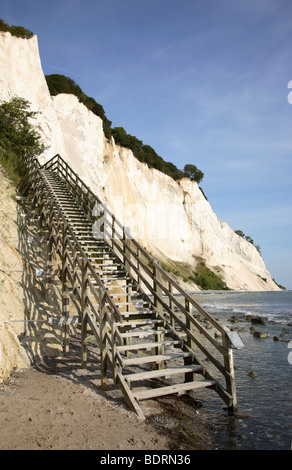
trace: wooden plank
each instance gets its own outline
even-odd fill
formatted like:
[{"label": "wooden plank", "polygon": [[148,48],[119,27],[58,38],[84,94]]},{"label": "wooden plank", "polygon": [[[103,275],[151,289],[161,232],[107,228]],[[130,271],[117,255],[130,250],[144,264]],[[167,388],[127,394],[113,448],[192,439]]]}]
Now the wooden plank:
[{"label": "wooden plank", "polygon": [[217,383],[214,381],[209,381],[201,380],[203,381],[198,381],[168,386],[154,389],[132,392],[134,397],[138,400],[151,399],[160,396],[179,393],[186,391],[214,386]]},{"label": "wooden plank", "polygon": [[139,418],[144,420],[146,418],[145,417],[141,409],[135,399],[127,383],[121,373],[118,373],[116,379],[121,389],[124,396],[125,400],[130,408],[131,409],[137,414]]},{"label": "wooden plank", "polygon": [[[124,302],[116,301],[113,299],[112,299],[114,302],[116,306],[129,305],[131,305],[137,307],[141,307],[146,309],[147,308],[147,304],[143,303],[135,302]],[[121,298],[123,295],[124,294],[120,294]],[[139,311],[137,309],[137,312],[139,312]],[[140,312],[141,314],[142,313],[144,312]],[[111,299],[111,296],[110,297]]]},{"label": "wooden plank", "polygon": [[117,346],[117,351],[122,352],[130,350],[151,349],[156,347],[167,346],[182,344],[182,341],[174,340],[172,341],[161,341],[144,343],[140,343],[128,345]]},{"label": "wooden plank", "polygon": [[[125,315],[140,315],[141,319],[143,318],[143,319],[148,317],[153,319],[155,318],[154,315],[156,312],[155,310],[147,309],[142,308],[144,309],[139,309],[131,311],[121,312],[121,314],[124,318]],[[134,305],[130,303],[129,303],[129,305]]]},{"label": "wooden plank", "polygon": [[[148,336],[155,335],[157,332],[157,330],[150,329],[152,330],[137,331],[125,333],[123,333],[120,335],[124,338],[131,337],[138,337],[142,338],[146,336]],[[172,332],[172,330],[170,329],[163,329],[162,331],[161,329],[161,334],[168,334]]]},{"label": "wooden plank", "polygon": [[138,373],[129,374],[123,376],[129,383],[135,381],[145,380],[162,377],[167,377],[175,375],[184,374],[188,372],[198,372],[203,370],[203,367],[199,365],[191,365],[187,366],[158,370],[155,370]]},{"label": "wooden plank", "polygon": [[101,388],[106,391],[107,381],[107,358],[106,335],[107,330],[106,317],[105,294],[105,290],[100,290],[100,298],[99,302],[100,310],[100,323],[99,327],[100,335],[100,359],[101,381]]},{"label": "wooden plank", "polygon": [[[104,282],[106,286],[107,281],[108,282],[117,281],[126,281],[131,279],[130,276],[126,277],[108,277],[106,274],[105,277],[106,278]],[[101,277],[103,277],[102,275]]]},{"label": "wooden plank", "polygon": [[[109,291],[113,289],[127,289],[129,287],[137,287],[135,288],[139,287],[135,284],[116,285],[113,285],[109,284],[111,285],[106,285],[107,290]],[[134,290],[133,295],[137,295],[137,291],[135,291]],[[121,292],[121,294],[127,294],[128,296],[127,292]],[[141,295],[141,293],[138,294]]]},{"label": "wooden plank", "polygon": [[193,354],[189,352],[185,353],[185,352],[181,353],[170,353],[161,355],[149,356],[138,357],[129,359],[126,359],[122,358],[122,361],[123,365],[137,365],[144,364],[152,362],[157,362],[157,363],[174,359],[183,358],[193,356]]},{"label": "wooden plank", "polygon": [[143,325],[153,325],[154,323],[158,323],[163,324],[164,322],[163,320],[149,319],[143,319],[139,320],[130,321],[122,322],[117,322],[115,326],[122,327],[128,326],[133,328],[137,327],[141,327]]}]

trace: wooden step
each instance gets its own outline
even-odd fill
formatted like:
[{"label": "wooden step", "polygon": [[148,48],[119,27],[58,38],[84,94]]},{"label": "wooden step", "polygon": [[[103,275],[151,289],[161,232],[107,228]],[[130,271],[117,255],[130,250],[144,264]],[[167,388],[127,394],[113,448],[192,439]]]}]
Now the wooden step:
[{"label": "wooden step", "polygon": [[123,274],[127,274],[127,271],[124,269],[116,269],[118,270],[108,271],[105,270],[99,274],[101,277],[104,276],[108,277],[108,275]]},{"label": "wooden step", "polygon": [[118,262],[118,263],[111,264],[103,263],[98,263],[97,267],[102,267],[102,270],[104,267],[109,268],[115,267],[119,268],[124,265],[123,264],[122,262]]},{"label": "wooden step", "polygon": [[138,401],[141,400],[149,399],[165,395],[181,393],[182,392],[192,390],[203,388],[210,387],[216,384],[216,381],[208,380],[200,380],[198,381],[188,382],[181,384],[172,385],[158,388],[148,390],[138,391],[132,390],[133,395]]},{"label": "wooden step", "polygon": [[[124,312],[120,312],[122,316],[123,315],[139,315],[144,318],[147,315],[151,315],[150,319],[151,318],[155,318],[152,316],[157,313],[156,310],[146,308],[140,309],[137,308],[137,305],[134,306],[138,309],[137,310]],[[127,303],[128,302],[123,303],[119,303],[115,302],[116,305],[133,305],[131,302]]]},{"label": "wooden step", "polygon": [[67,194],[65,195],[61,192],[54,190],[54,194],[56,198],[57,202],[61,203],[65,205],[70,205],[70,208],[73,204],[73,207],[77,207],[77,205],[75,199]]},{"label": "wooden step", "polygon": [[173,340],[171,341],[161,341],[144,343],[140,343],[128,345],[117,346],[117,350],[120,352],[130,351],[133,350],[148,349],[152,349],[156,347],[164,346],[165,347],[167,346],[182,345],[182,341],[177,340]]},{"label": "wooden step", "polygon": [[101,258],[94,255],[88,254],[87,257],[91,262],[92,264],[95,263],[99,265],[99,266],[103,266],[106,265],[105,261],[110,262],[108,261],[113,261],[114,258],[113,257],[107,258]]},{"label": "wooden step", "polygon": [[66,218],[70,218],[70,216],[74,216],[74,217],[78,215],[84,216],[84,212],[80,209],[75,209],[71,208],[73,209],[67,209],[64,214]]},{"label": "wooden step", "polygon": [[78,215],[70,215],[72,216],[68,217],[70,224],[74,225],[78,223],[78,224],[82,223],[87,224],[91,223],[90,222],[86,217]]},{"label": "wooden step", "polygon": [[124,268],[123,270],[119,270],[111,271],[104,270],[103,272],[97,274],[101,277],[102,279],[102,276],[106,276],[106,278],[108,274],[126,274],[126,270]]},{"label": "wooden step", "polygon": [[106,253],[111,251],[110,248],[107,247],[103,245],[98,245],[98,240],[95,238],[93,236],[91,240],[85,240],[87,241],[81,240],[80,243],[87,243],[87,245],[92,244],[94,244],[94,248],[96,248],[100,253],[105,252],[107,252]]},{"label": "wooden step", "polygon": [[70,226],[73,231],[76,229],[85,228],[85,227],[88,228],[89,226],[88,221],[84,221],[84,223],[80,223],[80,221],[77,223],[72,222],[72,218],[66,217],[67,220]]},{"label": "wooden step", "polygon": [[[104,275],[105,279],[106,278],[104,282],[106,284],[107,282],[118,281],[126,281],[131,279],[129,275],[129,277],[109,277],[106,275]],[[101,276],[102,278],[103,276],[103,275]]]},{"label": "wooden step", "polygon": [[138,288],[138,285],[136,284],[125,284],[121,285],[109,284],[110,285],[106,286],[107,290],[114,289],[126,289],[130,287],[133,287]]},{"label": "wooden step", "polygon": [[124,378],[130,383],[136,381],[146,380],[154,378],[168,377],[176,375],[185,374],[190,372],[194,373],[203,372],[203,367],[199,365],[189,365],[187,366],[178,367],[172,368],[167,368],[159,370],[153,370],[149,371],[130,374],[124,375]]},{"label": "wooden step", "polygon": [[163,320],[153,319],[146,319],[144,320],[137,320],[121,322],[116,322],[116,326],[119,327],[128,327],[135,328],[140,327],[144,325],[152,325],[156,324],[159,325],[159,324],[163,325],[164,323],[164,321]]},{"label": "wooden step", "polygon": [[[97,251],[91,251],[93,252],[89,253],[88,258],[95,259],[95,260],[99,260],[108,261],[116,258],[116,255],[112,253],[108,252],[103,255],[103,254]],[[94,256],[96,255],[102,255],[100,256]],[[108,257],[104,256],[107,255]]]},{"label": "wooden step", "polygon": [[74,228],[74,230],[73,230],[76,237],[78,238],[79,235],[82,235],[83,238],[85,236],[90,237],[88,236],[92,237],[92,230],[88,228],[86,228],[83,230]]},{"label": "wooden step", "polygon": [[128,359],[129,358],[121,358],[123,366],[137,365],[155,362],[156,363],[158,363],[174,359],[184,358],[189,357],[193,357],[193,353],[189,352],[183,352],[181,353],[169,353],[160,355],[148,356],[144,356],[132,358]]},{"label": "wooden step", "polygon": [[123,333],[121,333],[121,337],[126,339],[127,338],[132,338],[137,337],[141,338],[158,334],[162,334],[161,335],[172,333],[172,331],[171,329],[153,330],[155,329],[148,330],[144,329],[146,330]]},{"label": "wooden step", "polygon": [[[122,316],[127,315],[127,316],[131,315],[136,316],[134,315],[138,315],[144,318],[146,318],[146,316],[149,316],[149,318],[157,318],[153,316],[157,313],[156,310],[155,310],[148,308],[141,308],[139,309],[136,304],[135,306],[136,310],[131,310],[123,312],[120,312]],[[127,305],[134,305],[130,302],[123,302],[125,303],[114,302],[116,306]]]},{"label": "wooden step", "polygon": [[[114,298],[112,299],[115,305],[120,306],[132,305],[136,308],[141,307],[144,309],[147,309],[148,306],[150,310],[150,304],[149,307],[145,301],[143,304],[140,302],[131,302],[115,301]],[[142,310],[138,310],[135,312],[143,314],[142,313],[144,312]],[[121,294],[121,296],[125,295],[126,294]],[[148,313],[149,311],[146,310],[145,313],[147,312]]]},{"label": "wooden step", "polygon": [[[143,299],[143,298],[137,296],[141,295],[140,293],[136,291],[132,291],[131,293],[123,292],[120,293],[116,292],[108,292],[110,297],[114,299],[115,298],[117,298],[127,296],[127,298],[132,299],[131,302],[133,301],[133,304],[136,300],[137,302],[135,303],[143,303],[147,305],[151,306],[151,305],[150,301],[144,300]],[[123,287],[117,286],[115,286],[121,289]],[[111,286],[108,286],[107,290],[109,291],[109,287]]]},{"label": "wooden step", "polygon": [[142,315],[136,312],[120,312],[120,314],[123,320],[125,321],[142,320],[149,319],[153,319],[153,315],[147,313]]}]

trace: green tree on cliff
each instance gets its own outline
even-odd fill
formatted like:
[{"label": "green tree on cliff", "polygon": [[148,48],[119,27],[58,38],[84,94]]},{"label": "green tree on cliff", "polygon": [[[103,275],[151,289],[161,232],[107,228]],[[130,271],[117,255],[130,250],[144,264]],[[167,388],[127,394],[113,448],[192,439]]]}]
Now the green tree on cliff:
[{"label": "green tree on cliff", "polygon": [[184,171],[185,175],[189,177],[191,180],[196,182],[199,183],[201,182],[205,174],[194,165],[190,164],[188,164],[184,166]]},{"label": "green tree on cliff", "polygon": [[42,143],[40,134],[33,128],[32,121],[36,114],[35,112],[30,110],[30,105],[28,101],[17,96],[8,102],[3,102],[0,106],[0,164],[4,167],[11,178],[12,178],[17,184],[25,172],[23,160],[23,154],[26,149],[34,156],[40,155],[46,148]]},{"label": "green tree on cliff", "polygon": [[30,106],[28,101],[20,97],[16,97],[8,102],[3,102],[0,106],[0,145],[3,150],[11,150],[19,155],[23,153],[25,149],[29,150],[33,155],[38,155],[44,151],[44,146],[41,142],[41,137],[39,133],[35,131],[32,125],[31,119],[35,117],[36,112],[30,110]]}]

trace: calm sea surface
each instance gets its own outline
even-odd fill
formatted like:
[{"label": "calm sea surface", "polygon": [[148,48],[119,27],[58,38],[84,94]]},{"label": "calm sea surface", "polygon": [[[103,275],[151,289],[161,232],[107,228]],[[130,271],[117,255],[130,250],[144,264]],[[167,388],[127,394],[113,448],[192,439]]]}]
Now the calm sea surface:
[{"label": "calm sea surface", "polygon": [[[236,382],[238,402],[238,413],[244,416],[239,418],[228,416],[223,403],[216,394],[206,390],[202,390],[196,393],[196,398],[201,402],[202,407],[198,409],[199,414],[209,422],[215,430],[216,442],[218,449],[258,450],[291,450],[292,434],[292,408],[291,404],[292,394],[292,291],[276,292],[219,292],[192,294],[193,298],[211,314],[221,322],[237,330],[245,345],[243,350],[234,350],[234,361],[236,368]],[[265,317],[266,325],[251,325],[251,321],[246,319],[248,315]],[[258,331],[271,333],[269,337],[263,338],[256,338],[249,329],[253,326]],[[256,373],[255,379],[248,375],[252,370]],[[229,322],[232,316],[236,316],[236,323]],[[275,341],[273,337],[278,337],[281,341]]]}]

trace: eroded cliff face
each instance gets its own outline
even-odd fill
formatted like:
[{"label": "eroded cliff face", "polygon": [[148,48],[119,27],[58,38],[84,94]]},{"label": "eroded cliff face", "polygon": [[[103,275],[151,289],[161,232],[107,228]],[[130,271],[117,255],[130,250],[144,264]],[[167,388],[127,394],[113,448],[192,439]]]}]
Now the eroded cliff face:
[{"label": "eroded cliff face", "polygon": [[101,119],[92,113],[72,95],[61,94],[55,97],[50,96],[40,62],[37,40],[36,36],[28,40],[13,37],[8,33],[0,33],[0,100],[6,100],[16,95],[31,101],[33,109],[39,112],[36,121],[45,143],[48,147],[40,159],[42,163],[59,153],[112,211],[123,224],[129,227],[133,236],[155,256],[166,262],[188,265],[190,271],[195,270],[198,260],[205,260],[207,266],[222,276],[229,288],[255,290],[274,290],[278,289],[266,268],[262,258],[254,246],[239,236],[224,222],[218,218],[196,184],[187,179],[176,182],[166,175],[138,161],[129,150],[116,145],[113,138],[109,141],[104,137]]}]

